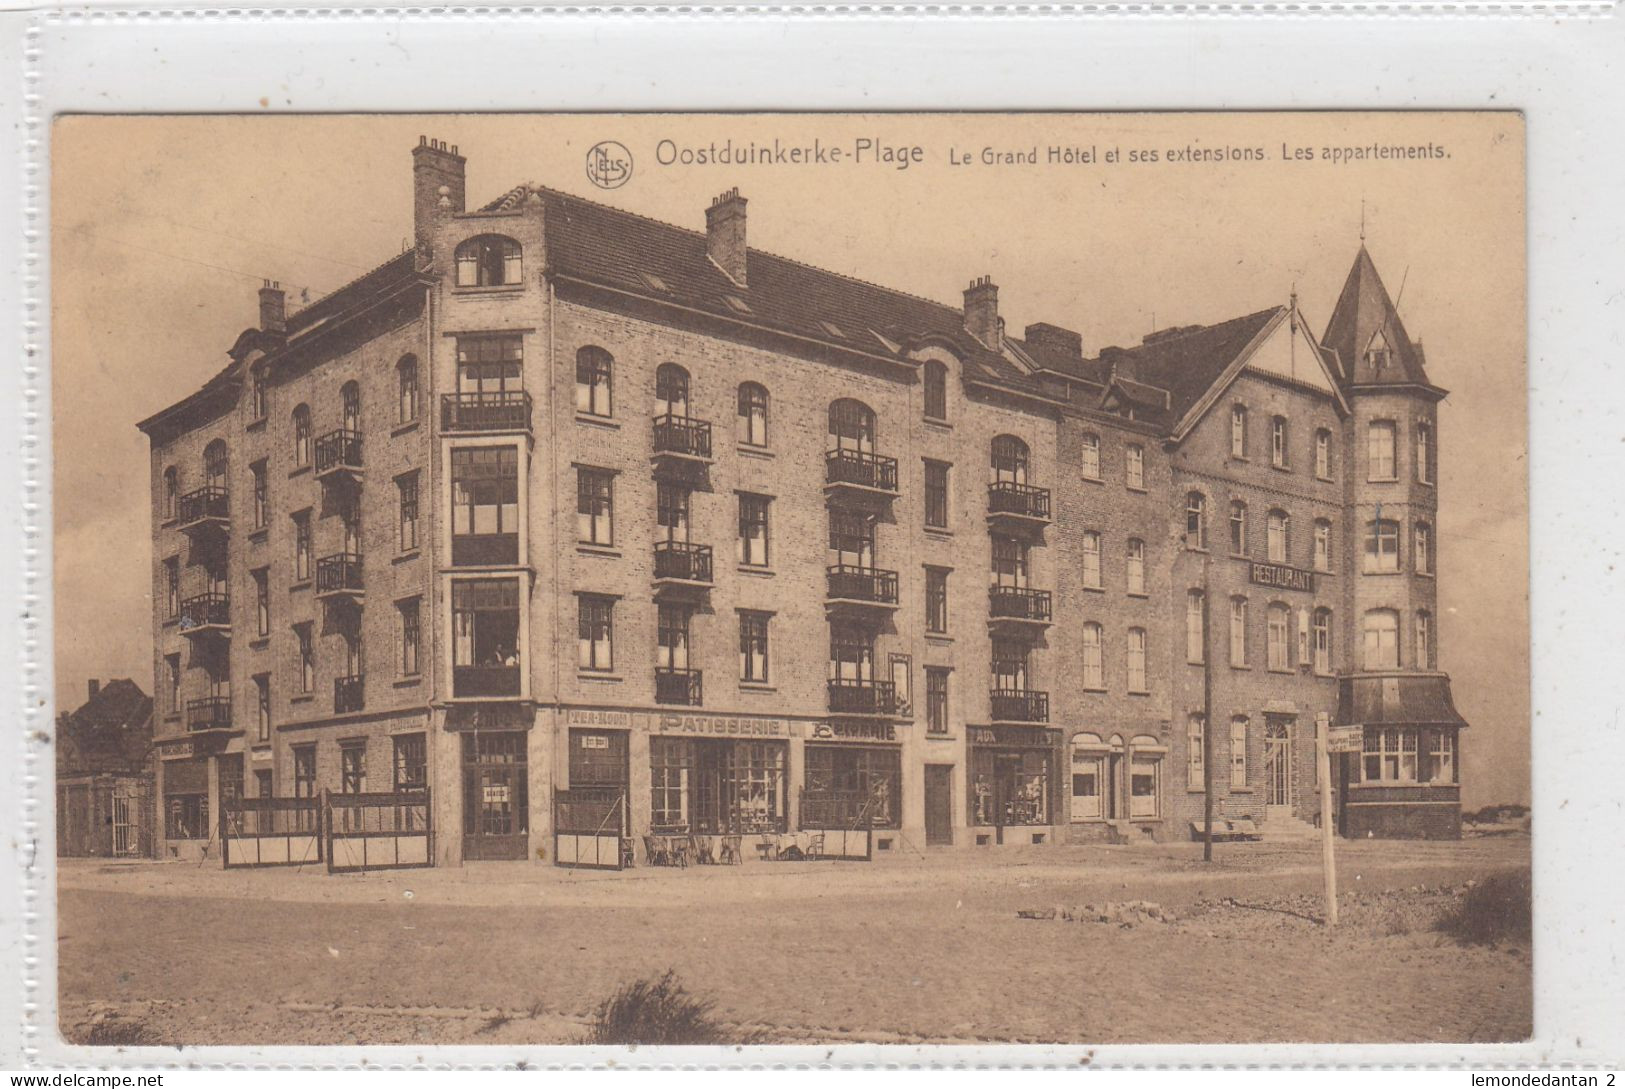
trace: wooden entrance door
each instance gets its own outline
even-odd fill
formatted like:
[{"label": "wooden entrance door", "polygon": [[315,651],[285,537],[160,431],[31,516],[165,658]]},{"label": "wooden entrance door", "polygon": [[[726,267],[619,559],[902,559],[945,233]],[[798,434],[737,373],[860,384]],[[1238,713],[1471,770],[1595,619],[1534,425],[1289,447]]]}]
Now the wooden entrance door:
[{"label": "wooden entrance door", "polygon": [[463,735],[464,855],[465,861],[527,858],[528,849],[528,786],[526,752],[527,735],[520,731],[478,732]]},{"label": "wooden entrance door", "polygon": [[924,800],[925,810],[925,836],[927,845],[951,845],[953,841],[952,779],[953,767],[948,765],[929,765],[925,766]]},{"label": "wooden entrance door", "polygon": [[1290,817],[1295,799],[1292,764],[1290,720],[1270,718],[1266,720],[1265,743],[1265,788],[1266,818],[1273,816]]}]

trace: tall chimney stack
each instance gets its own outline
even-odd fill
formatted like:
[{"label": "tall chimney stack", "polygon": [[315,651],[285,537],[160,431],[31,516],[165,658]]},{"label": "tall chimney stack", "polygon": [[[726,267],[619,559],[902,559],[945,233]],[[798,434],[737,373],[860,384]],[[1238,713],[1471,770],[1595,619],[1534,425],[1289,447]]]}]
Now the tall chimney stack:
[{"label": "tall chimney stack", "polygon": [[742,288],[747,282],[747,266],[746,199],[740,196],[738,188],[734,188],[716,197],[706,212],[708,256],[730,280]]},{"label": "tall chimney stack", "polygon": [[990,275],[974,279],[964,293],[964,324],[967,331],[985,346],[994,351],[1001,351],[1003,346],[1002,323],[998,313],[998,290]]},{"label": "tall chimney stack", "polygon": [[415,240],[421,248],[431,240],[437,217],[444,213],[440,202],[443,188],[451,213],[460,214],[465,211],[465,158],[459,155],[457,147],[421,135],[419,143],[413,150]]},{"label": "tall chimney stack", "polygon": [[285,294],[279,282],[266,279],[259,290],[259,328],[266,333],[281,334],[285,332],[286,324]]}]

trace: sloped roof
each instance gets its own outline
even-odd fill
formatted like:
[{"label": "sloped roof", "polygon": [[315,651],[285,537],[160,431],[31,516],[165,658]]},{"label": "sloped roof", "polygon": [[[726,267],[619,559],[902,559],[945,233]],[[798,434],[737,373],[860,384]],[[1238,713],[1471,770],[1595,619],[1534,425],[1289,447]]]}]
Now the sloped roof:
[{"label": "sloped roof", "polygon": [[1160,336],[1136,347],[1103,349],[1099,362],[1124,380],[1155,387],[1169,392],[1169,417],[1175,421],[1184,415],[1275,316],[1283,312],[1286,307],[1277,306],[1208,326],[1193,326]]},{"label": "sloped roof", "polygon": [[132,679],[120,678],[109,681],[76,710],[64,716],[57,743],[59,772],[141,771],[146,762],[151,743],[151,718],[153,701]]},{"label": "sloped roof", "polygon": [[[1426,374],[1420,345],[1412,342],[1366,248],[1362,243],[1329,321],[1322,343],[1337,353],[1340,379],[1348,386],[1375,384],[1414,383],[1431,385]],[[1367,354],[1370,346],[1385,341],[1391,353],[1389,365],[1381,369],[1373,367]]]}]

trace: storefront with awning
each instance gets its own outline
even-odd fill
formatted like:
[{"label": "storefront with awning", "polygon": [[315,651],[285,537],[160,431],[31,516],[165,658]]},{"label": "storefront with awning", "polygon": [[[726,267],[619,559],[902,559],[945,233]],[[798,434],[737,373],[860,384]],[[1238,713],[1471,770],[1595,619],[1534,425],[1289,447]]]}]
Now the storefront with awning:
[{"label": "storefront with awning", "polygon": [[1447,674],[1376,673],[1350,676],[1340,679],[1337,725],[1362,726],[1362,751],[1334,756],[1334,783],[1339,789],[1339,825],[1344,836],[1388,838],[1460,838],[1460,733],[1468,725],[1454,706]]}]

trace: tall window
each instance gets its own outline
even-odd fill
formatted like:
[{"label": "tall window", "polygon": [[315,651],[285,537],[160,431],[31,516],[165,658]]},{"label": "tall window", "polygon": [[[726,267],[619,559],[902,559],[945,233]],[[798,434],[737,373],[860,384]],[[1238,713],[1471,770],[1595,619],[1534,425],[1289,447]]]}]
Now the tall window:
[{"label": "tall window", "polygon": [[1247,445],[1247,411],[1245,407],[1240,405],[1234,405],[1231,411],[1231,456],[1238,458],[1245,458]]},{"label": "tall window", "polygon": [[342,794],[361,794],[365,788],[365,741],[343,741],[340,746],[340,786]]},{"label": "tall window", "polygon": [[748,682],[765,683],[769,680],[769,613],[741,610],[739,617],[740,680]]},{"label": "tall window", "polygon": [[178,616],[180,609],[180,573],[178,557],[169,557],[163,563],[164,568],[166,616],[172,617]]},{"label": "tall window", "polygon": [[271,627],[271,617],[269,601],[268,568],[260,568],[251,572],[255,587],[256,607],[256,634],[260,637],[269,636]]},{"label": "tall window", "polygon": [[1082,585],[1088,589],[1101,589],[1103,585],[1101,558],[1101,535],[1094,531],[1086,531],[1081,535]]},{"label": "tall window", "polygon": [[407,423],[418,419],[420,403],[418,377],[418,365],[416,357],[412,355],[406,355],[399,360],[396,367],[398,387],[398,423]]},{"label": "tall window", "polygon": [[424,734],[418,733],[393,737],[393,788],[396,793],[426,790],[427,786],[427,772],[426,739]]},{"label": "tall window", "polygon": [[1248,757],[1247,750],[1248,721],[1245,716],[1234,716],[1230,726],[1230,786],[1233,791],[1247,788]]},{"label": "tall window", "polygon": [[1233,500],[1230,505],[1229,522],[1230,552],[1234,555],[1245,555],[1247,551],[1247,511],[1246,504],[1239,500]]},{"label": "tall window", "polygon": [[312,449],[312,440],[310,411],[307,405],[300,404],[292,412],[293,436],[293,460],[296,468],[302,468],[311,465]]},{"label": "tall window", "polygon": [[269,509],[266,461],[262,460],[254,463],[250,466],[251,472],[253,516],[253,525],[255,529],[263,529],[269,522]]},{"label": "tall window", "polygon": [[1139,444],[1130,444],[1125,447],[1125,472],[1126,486],[1133,490],[1144,490],[1144,447]]},{"label": "tall window", "polygon": [[314,797],[316,792],[316,744],[298,745],[292,748],[294,796],[304,798]]},{"label": "tall window", "polygon": [[576,365],[576,411],[586,415],[608,418],[612,415],[612,396],[613,358],[606,350],[593,346],[580,348],[577,354]]},{"label": "tall window", "polygon": [[401,676],[416,676],[420,671],[421,629],[421,598],[414,597],[397,603],[399,619],[399,664]]},{"label": "tall window", "polygon": [[949,519],[949,463],[927,459],[924,462],[925,486],[925,526],[932,528],[947,528]]},{"label": "tall window", "polygon": [[1399,571],[1399,553],[1400,525],[1396,520],[1377,519],[1368,523],[1365,540],[1364,571],[1374,573]]},{"label": "tall window", "polygon": [[315,685],[315,668],[312,625],[308,622],[294,625],[297,647],[297,661],[296,666],[301,694],[313,693]]},{"label": "tall window", "polygon": [[1201,550],[1207,548],[1206,529],[1206,500],[1203,493],[1192,491],[1186,497],[1185,544],[1188,549]]},{"label": "tall window", "polygon": [[1318,429],[1315,434],[1315,474],[1317,478],[1324,480],[1330,480],[1332,476],[1331,459],[1331,432],[1326,429]]},{"label": "tall window", "polygon": [[949,568],[926,566],[925,572],[926,616],[926,631],[933,633],[947,633],[949,624],[948,599],[948,588]]},{"label": "tall window", "polygon": [[1187,595],[1186,636],[1187,648],[1187,661],[1192,664],[1202,664],[1205,658],[1204,647],[1205,605],[1203,593],[1199,590],[1190,590]]},{"label": "tall window", "polygon": [[1127,688],[1130,693],[1148,693],[1147,656],[1147,632],[1140,628],[1129,628],[1127,634]]},{"label": "tall window", "polygon": [[738,562],[746,565],[766,567],[770,561],[770,497],[745,493],[738,493]]},{"label": "tall window", "polygon": [[1419,669],[1433,669],[1433,643],[1431,614],[1425,610],[1421,610],[1416,613],[1415,624],[1415,666]]},{"label": "tall window", "polygon": [[257,361],[250,369],[250,408],[252,419],[256,421],[263,420],[268,416],[268,377],[266,364],[262,361]]},{"label": "tall window", "polygon": [[577,467],[577,514],[578,540],[584,543],[607,546],[613,544],[613,474],[608,471],[583,467]]},{"label": "tall window", "polygon": [[1290,610],[1285,604],[1275,603],[1269,606],[1267,612],[1267,641],[1268,669],[1282,671],[1291,669],[1290,654]]},{"label": "tall window", "polygon": [[768,442],[768,422],[769,400],[767,390],[757,383],[747,382],[738,386],[737,405],[737,437],[740,444],[757,447],[765,447]]},{"label": "tall window", "polygon": [[1414,570],[1417,574],[1432,574],[1432,563],[1433,555],[1431,526],[1427,523],[1418,521],[1413,528]]},{"label": "tall window", "polygon": [[1103,630],[1099,623],[1089,622],[1084,625],[1082,633],[1082,686],[1086,689],[1104,689],[1103,644]]},{"label": "tall window", "polygon": [[876,439],[876,422],[874,413],[866,404],[850,399],[840,399],[831,403],[828,410],[828,432],[834,441],[834,448],[840,450],[854,450],[864,453],[873,453]]},{"label": "tall window", "polygon": [[613,667],[613,599],[590,595],[579,595],[578,600],[578,667],[590,671],[610,671]]},{"label": "tall window", "polygon": [[217,439],[208,444],[204,452],[204,463],[206,483],[209,487],[227,488],[228,478],[229,454],[226,442]]},{"label": "tall window", "polygon": [[1332,615],[1329,609],[1317,608],[1313,614],[1312,628],[1313,654],[1313,667],[1317,674],[1326,675],[1331,673],[1332,635]]},{"label": "tall window", "polygon": [[1285,417],[1277,415],[1272,418],[1271,425],[1271,462],[1274,467],[1285,468],[1288,464],[1288,423]]},{"label": "tall window", "polygon": [[1272,510],[1267,516],[1267,554],[1269,562],[1284,564],[1288,562],[1289,552],[1289,517],[1284,511]]},{"label": "tall window", "polygon": [[521,614],[518,579],[458,579],[451,584],[453,697],[519,696],[522,686],[519,654]]},{"label": "tall window", "polygon": [[1396,425],[1393,421],[1373,421],[1368,426],[1368,481],[1391,481],[1397,479],[1395,467]]},{"label": "tall window", "polygon": [[1364,732],[1362,759],[1362,777],[1365,781],[1390,782],[1417,782],[1418,733],[1415,729],[1378,728],[1368,727]]},{"label": "tall window", "polygon": [[1132,538],[1127,541],[1125,565],[1126,569],[1126,592],[1131,595],[1142,595],[1146,594],[1145,571],[1145,545],[1142,539]]},{"label": "tall window", "polygon": [[1200,791],[1205,789],[1205,744],[1206,724],[1204,716],[1198,713],[1194,713],[1188,716],[1187,725],[1187,789]]},{"label": "tall window", "polygon": [[1024,441],[1014,436],[1002,435],[994,438],[991,445],[991,467],[994,481],[1026,484],[1028,480],[1030,457],[1029,448]]},{"label": "tall window", "polygon": [[[450,451],[452,559],[453,565],[491,565],[517,563],[519,556],[519,512],[518,449],[514,446],[455,447]],[[416,483],[414,478],[412,485],[415,499]]]},{"label": "tall window", "polygon": [[341,388],[341,413],[343,430],[357,432],[361,431],[361,401],[359,384],[353,380],[345,383]]},{"label": "tall window", "polygon": [[941,667],[927,667],[925,671],[927,695],[927,731],[933,734],[947,734],[949,726],[949,669]]},{"label": "tall window", "polygon": [[1024,588],[1029,585],[1029,561],[1030,549],[1027,541],[1005,536],[995,536],[991,539],[993,579],[994,585]]},{"label": "tall window", "polygon": [[927,361],[924,365],[923,374],[924,396],[924,413],[926,417],[944,421],[947,417],[947,367],[938,361]]},{"label": "tall window", "polygon": [[1102,479],[1101,458],[1101,444],[1100,437],[1093,433],[1086,433],[1082,436],[1081,455],[1081,473],[1084,478],[1090,480],[1098,480]]},{"label": "tall window", "polygon": [[690,626],[692,610],[688,604],[662,601],[657,604],[657,615],[656,668],[667,670],[688,670],[690,658]]},{"label": "tall window", "polygon": [[1454,754],[1455,750],[1455,735],[1444,731],[1432,732],[1426,755],[1428,759],[1426,770],[1426,781],[1437,783],[1456,783]]},{"label": "tall window", "polygon": [[992,680],[996,689],[1021,692],[1028,690],[1030,644],[1025,641],[1012,639],[995,639],[992,644],[991,663]]},{"label": "tall window", "polygon": [[474,403],[503,404],[513,395],[523,390],[523,337],[519,335],[485,335],[457,337],[457,394]]},{"label": "tall window", "polygon": [[1248,603],[1245,598],[1236,597],[1231,600],[1229,635],[1229,651],[1231,666],[1247,666],[1247,651]]},{"label": "tall window", "polygon": [[668,415],[676,417],[689,417],[690,391],[690,375],[686,369],[674,363],[666,362],[656,367],[656,415]]},{"label": "tall window", "polygon": [[260,742],[269,742],[271,733],[270,677],[266,674],[260,674],[253,678],[256,696],[256,740]]},{"label": "tall window", "polygon": [[1421,422],[1416,425],[1416,479],[1422,483],[1433,483],[1433,454],[1432,427],[1429,423]]},{"label": "tall window", "polygon": [[1314,524],[1313,557],[1313,564],[1315,571],[1330,572],[1333,553],[1331,523],[1325,519],[1317,519]]},{"label": "tall window", "polygon": [[409,552],[419,547],[419,502],[418,471],[413,471],[397,478],[399,518],[399,547],[401,552]]},{"label": "tall window", "polygon": [[165,469],[163,476],[163,496],[162,517],[165,522],[176,520],[178,513],[179,481],[177,469],[172,466]]},{"label": "tall window", "polygon": [[1398,636],[1399,620],[1397,611],[1390,609],[1373,609],[1365,613],[1363,625],[1364,647],[1363,665],[1365,670],[1390,670],[1399,668]]},{"label": "tall window", "polygon": [[312,562],[311,513],[308,509],[292,514],[294,533],[293,575],[295,583],[310,580]]},{"label": "tall window", "polygon": [[511,238],[495,235],[483,235],[463,241],[455,250],[456,287],[488,287],[522,284],[522,250],[520,244]]}]

